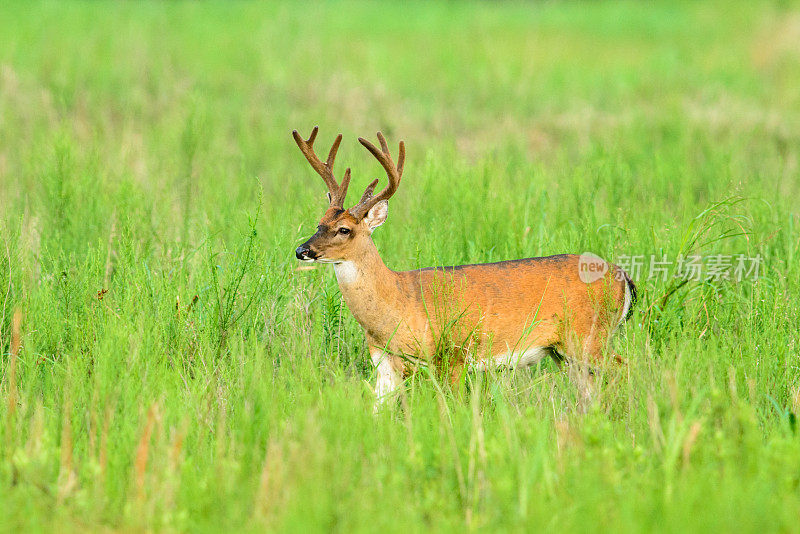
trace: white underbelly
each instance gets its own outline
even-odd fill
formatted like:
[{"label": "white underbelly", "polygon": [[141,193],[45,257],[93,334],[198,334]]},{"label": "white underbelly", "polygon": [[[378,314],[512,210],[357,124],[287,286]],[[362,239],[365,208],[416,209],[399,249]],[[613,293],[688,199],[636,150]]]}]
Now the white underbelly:
[{"label": "white underbelly", "polygon": [[519,351],[510,351],[481,359],[473,363],[478,370],[486,370],[499,367],[522,368],[537,364],[550,353],[549,347],[537,346]]}]

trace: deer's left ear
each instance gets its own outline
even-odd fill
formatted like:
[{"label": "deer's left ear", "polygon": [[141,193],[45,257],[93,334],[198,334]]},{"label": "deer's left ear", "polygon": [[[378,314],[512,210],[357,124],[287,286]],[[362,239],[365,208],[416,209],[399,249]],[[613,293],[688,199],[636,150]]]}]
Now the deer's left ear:
[{"label": "deer's left ear", "polygon": [[382,200],[377,203],[370,209],[365,218],[365,222],[371,231],[384,223],[388,215],[388,200]]}]

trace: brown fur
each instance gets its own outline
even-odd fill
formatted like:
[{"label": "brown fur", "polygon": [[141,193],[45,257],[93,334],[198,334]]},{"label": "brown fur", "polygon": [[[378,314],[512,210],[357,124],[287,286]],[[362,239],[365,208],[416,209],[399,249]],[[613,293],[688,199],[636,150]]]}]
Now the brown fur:
[{"label": "brown fur", "polygon": [[[323,261],[350,262],[358,274],[353,281],[340,281],[340,289],[347,305],[364,330],[371,350],[383,350],[398,356],[407,355],[428,359],[435,353],[445,334],[455,351],[465,357],[486,358],[511,351],[518,353],[535,346],[550,347],[566,357],[594,362],[600,359],[612,332],[619,322],[625,296],[624,280],[615,266],[604,277],[588,285],[579,279],[578,255],[565,255],[483,264],[394,272],[384,265],[372,240],[366,217],[359,222],[349,213],[331,207],[320,222],[319,231],[306,243]],[[352,231],[347,237],[336,232],[343,225]],[[397,358],[397,368],[404,368],[403,358]]]}]

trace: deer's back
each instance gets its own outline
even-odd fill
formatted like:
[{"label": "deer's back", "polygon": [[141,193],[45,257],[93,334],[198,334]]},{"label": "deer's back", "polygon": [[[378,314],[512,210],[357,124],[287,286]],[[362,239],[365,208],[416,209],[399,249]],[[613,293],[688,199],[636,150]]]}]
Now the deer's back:
[{"label": "deer's back", "polygon": [[610,329],[619,321],[625,298],[624,280],[617,278],[618,268],[609,264],[608,272],[593,282],[585,283],[580,276],[580,255],[556,255],[490,263],[424,269],[399,273],[419,300],[417,304],[426,318],[435,338],[445,335],[464,348],[499,354],[520,346],[551,346],[561,343],[568,330],[580,337],[597,328]]}]

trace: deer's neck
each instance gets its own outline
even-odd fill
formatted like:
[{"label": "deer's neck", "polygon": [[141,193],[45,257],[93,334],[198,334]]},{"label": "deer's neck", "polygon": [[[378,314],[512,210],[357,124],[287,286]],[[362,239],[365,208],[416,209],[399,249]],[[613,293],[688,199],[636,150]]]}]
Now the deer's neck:
[{"label": "deer's neck", "polygon": [[369,240],[358,253],[353,255],[354,259],[335,264],[334,269],[341,292],[350,311],[372,339],[380,343],[387,342],[383,338],[392,335],[401,320],[405,297],[398,288],[399,275],[387,267],[382,260],[373,242]]}]

